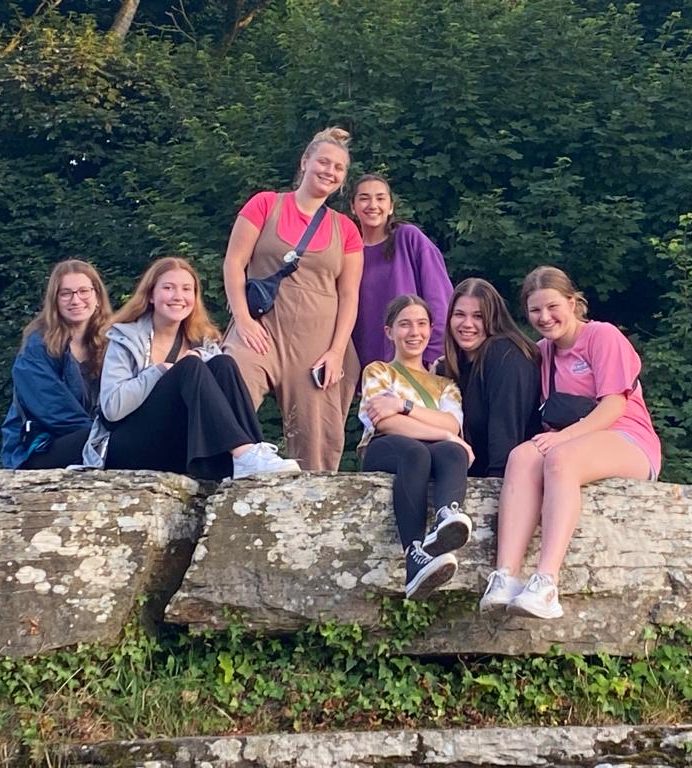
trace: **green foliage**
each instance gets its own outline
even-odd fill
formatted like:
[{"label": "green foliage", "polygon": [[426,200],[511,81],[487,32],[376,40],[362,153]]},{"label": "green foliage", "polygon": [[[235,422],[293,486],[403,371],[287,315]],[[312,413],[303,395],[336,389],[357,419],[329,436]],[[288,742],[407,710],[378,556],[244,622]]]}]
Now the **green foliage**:
[{"label": "green foliage", "polygon": [[[35,3],[17,0],[0,17],[0,225],[0,363],[7,371],[22,328],[38,307],[48,271],[58,259],[86,256],[103,270],[117,306],[151,257],[177,251],[192,257],[201,272],[209,305],[221,325],[226,321],[221,265],[228,229],[241,203],[258,188],[289,187],[303,146],[315,129],[338,122],[354,132],[353,174],[377,168],[389,174],[403,211],[442,246],[453,280],[478,272],[490,278],[512,302],[521,277],[540,262],[566,267],[591,300],[595,316],[640,331],[653,364],[647,389],[654,387],[674,475],[690,478],[679,433],[689,418],[669,376],[658,377],[681,337],[672,324],[658,322],[673,302],[661,248],[686,208],[692,175],[692,81],[690,0],[652,4],[583,0],[484,0],[383,0],[375,5],[319,0],[245,4],[256,13],[224,56],[218,48],[227,25],[223,3],[191,0],[186,33],[172,28],[167,0],[142,5],[136,24],[122,45],[105,34],[114,10],[106,0],[83,0],[31,18]],[[682,323],[688,309],[678,301],[675,315]],[[279,429],[275,412],[268,418],[272,434]],[[358,430],[352,422],[348,445],[351,450]],[[356,458],[348,452],[343,466],[353,467]]]},{"label": "green foliage", "polygon": [[664,238],[653,238],[652,242],[668,282],[668,289],[664,296],[664,310],[657,315],[659,335],[644,344],[643,351],[646,364],[644,379],[648,403],[664,448],[664,479],[688,483],[692,474],[692,214],[688,213],[681,216],[676,230]]},{"label": "green foliage", "polygon": [[223,632],[192,635],[172,630],[157,641],[130,625],[119,647],[110,650],[94,645],[23,660],[0,659],[0,740],[37,755],[66,740],[86,741],[258,731],[330,728],[512,724],[596,724],[622,721],[637,723],[684,720],[692,714],[692,632],[681,627],[666,629],[658,637],[649,632],[649,652],[638,658],[588,657],[554,651],[539,657],[486,657],[428,662],[402,655],[402,648],[430,624],[436,613],[436,606],[394,600],[383,603],[383,624],[389,636],[371,637],[358,625],[313,625],[288,638],[250,635],[235,621]]}]

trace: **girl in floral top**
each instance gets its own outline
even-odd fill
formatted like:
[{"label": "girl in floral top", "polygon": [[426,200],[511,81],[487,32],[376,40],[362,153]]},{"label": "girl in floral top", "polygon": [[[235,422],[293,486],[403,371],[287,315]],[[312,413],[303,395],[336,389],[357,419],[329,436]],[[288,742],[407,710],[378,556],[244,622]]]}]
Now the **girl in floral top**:
[{"label": "girl in floral top", "polygon": [[[423,600],[436,588],[450,580],[456,572],[457,562],[452,552],[467,543],[472,527],[471,519],[459,510],[465,498],[467,469],[473,458],[471,448],[461,437],[463,422],[460,390],[451,379],[426,372],[422,357],[431,336],[431,316],[429,307],[420,297],[408,294],[397,297],[388,305],[385,320],[385,333],[394,345],[395,357],[390,363],[378,361],[368,364],[363,373],[359,416],[365,427],[359,450],[363,452],[363,471],[382,471],[394,474],[394,509],[402,545],[406,556],[406,597]],[[435,480],[434,500],[437,511],[433,527],[426,537],[427,495],[429,480]]]}]

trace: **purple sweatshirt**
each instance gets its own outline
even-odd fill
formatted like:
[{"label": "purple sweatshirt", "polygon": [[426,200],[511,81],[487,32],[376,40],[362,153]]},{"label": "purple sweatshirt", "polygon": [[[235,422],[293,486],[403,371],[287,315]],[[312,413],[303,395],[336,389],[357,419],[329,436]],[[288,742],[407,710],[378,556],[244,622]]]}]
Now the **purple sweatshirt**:
[{"label": "purple sweatshirt", "polygon": [[364,270],[361,282],[358,315],[352,336],[362,368],[374,360],[389,361],[394,357],[393,345],[384,334],[384,316],[387,303],[400,294],[417,294],[429,304],[434,319],[430,342],[424,354],[424,361],[427,365],[443,354],[444,327],[449,300],[453,290],[441,251],[413,224],[401,223],[395,230],[394,254],[391,260],[384,259],[385,242],[364,247]]}]

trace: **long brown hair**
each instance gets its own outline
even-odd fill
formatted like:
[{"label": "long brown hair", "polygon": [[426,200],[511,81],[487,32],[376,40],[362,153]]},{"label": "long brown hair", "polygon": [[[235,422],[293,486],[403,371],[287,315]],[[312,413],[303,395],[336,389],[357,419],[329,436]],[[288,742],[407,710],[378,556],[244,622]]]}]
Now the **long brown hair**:
[{"label": "long brown hair", "polygon": [[582,292],[578,290],[568,275],[558,268],[551,266],[540,266],[528,274],[523,281],[521,296],[521,302],[523,310],[528,318],[528,297],[537,290],[548,289],[554,289],[567,299],[575,299],[575,315],[578,321],[587,321],[588,304],[587,300]]},{"label": "long brown hair", "polygon": [[[386,237],[383,254],[386,260],[390,260],[394,257],[395,234],[396,230],[400,224],[405,223],[395,218],[394,210],[387,218],[385,225],[385,233]],[[382,183],[386,188],[394,209],[394,199],[390,185],[387,179],[379,173],[367,173],[358,178],[353,186],[350,201],[353,207],[360,186],[364,183],[373,181]],[[357,223],[360,229],[360,222]]]},{"label": "long brown hair", "polygon": [[450,328],[451,319],[457,299],[464,296],[478,299],[485,332],[487,339],[480,347],[472,365],[482,373],[484,359],[491,342],[499,338],[506,338],[516,345],[528,360],[540,362],[540,353],[536,344],[521,331],[511,316],[502,297],[491,283],[481,278],[467,278],[456,286],[451,297],[447,313],[445,329],[445,364],[447,376],[459,379],[459,355],[463,353],[454,340]]},{"label": "long brown hair", "polygon": [[58,309],[58,294],[63,276],[70,274],[83,274],[90,280],[95,292],[95,310],[87,324],[83,341],[87,351],[86,365],[91,375],[98,375],[101,370],[106,343],[104,334],[112,313],[111,307],[106,288],[97,270],[90,264],[81,260],[71,259],[60,262],[54,266],[48,281],[42,307],[39,313],[24,329],[22,339],[22,347],[33,332],[39,332],[42,336],[49,355],[58,358],[62,356],[71,338],[71,327],[61,316]]},{"label": "long brown hair", "polygon": [[189,273],[194,280],[195,302],[193,310],[181,323],[185,337],[190,344],[195,345],[201,344],[206,338],[213,341],[219,341],[221,337],[219,329],[214,325],[209,316],[203,301],[199,276],[191,264],[181,257],[175,256],[168,256],[156,260],[149,266],[140,279],[130,299],[113,315],[112,324],[133,322],[151,310],[151,299],[154,288],[157,282],[164,273],[172,270],[181,269]]}]

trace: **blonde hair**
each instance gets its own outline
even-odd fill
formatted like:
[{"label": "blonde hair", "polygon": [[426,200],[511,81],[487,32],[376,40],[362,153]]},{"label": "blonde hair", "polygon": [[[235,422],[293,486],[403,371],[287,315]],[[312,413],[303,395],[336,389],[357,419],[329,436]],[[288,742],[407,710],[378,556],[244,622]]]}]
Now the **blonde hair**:
[{"label": "blonde hair", "polygon": [[349,132],[337,126],[331,126],[316,133],[308,144],[303,152],[296,177],[296,187],[301,184],[303,176],[302,163],[314,154],[319,146],[324,143],[331,144],[340,148],[345,152],[347,160],[347,168],[350,163],[350,154],[349,150],[350,136]]},{"label": "blonde hair", "polygon": [[106,343],[104,334],[112,313],[111,307],[106,288],[97,270],[89,263],[74,258],[57,263],[54,267],[48,280],[42,308],[39,313],[24,329],[22,339],[22,347],[33,332],[41,333],[48,355],[57,358],[62,356],[71,338],[71,327],[58,312],[58,295],[63,277],[69,274],[84,274],[90,281],[95,293],[96,308],[88,321],[83,340],[87,350],[86,366],[91,374],[98,375],[101,369]]},{"label": "blonde hair", "polygon": [[583,293],[578,290],[570,278],[564,271],[552,266],[540,266],[527,275],[524,280],[521,293],[521,304],[526,315],[528,318],[528,301],[531,294],[538,290],[547,289],[554,289],[567,299],[575,298],[575,315],[578,320],[583,321],[587,319],[588,303]]},{"label": "blonde hair", "polygon": [[151,310],[151,299],[155,285],[164,273],[172,270],[181,269],[189,273],[194,280],[195,302],[193,310],[181,323],[184,335],[188,342],[193,345],[202,344],[205,339],[219,341],[221,337],[219,329],[214,325],[209,316],[203,301],[199,276],[193,267],[185,259],[175,256],[159,258],[149,266],[140,279],[130,299],[113,315],[112,324],[133,322]]}]

